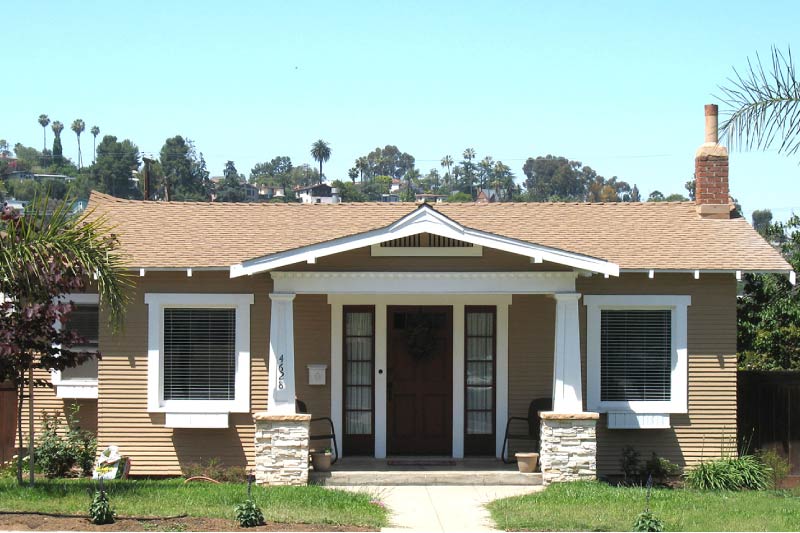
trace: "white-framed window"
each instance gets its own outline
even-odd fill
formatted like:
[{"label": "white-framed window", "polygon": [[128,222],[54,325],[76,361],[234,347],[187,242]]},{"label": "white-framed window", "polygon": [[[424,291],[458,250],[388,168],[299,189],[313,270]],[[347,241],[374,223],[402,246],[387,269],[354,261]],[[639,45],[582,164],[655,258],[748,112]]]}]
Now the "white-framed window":
[{"label": "white-framed window", "polygon": [[170,427],[227,427],[227,415],[232,412],[243,413],[250,412],[250,308],[254,300],[253,294],[147,293],[144,298],[148,308],[148,411],[167,413],[166,424]]},{"label": "white-framed window", "polygon": [[687,394],[688,384],[687,308],[691,303],[691,297],[683,295],[588,295],[583,298],[587,311],[587,406],[590,411],[609,413],[657,414],[686,413],[688,408]]},{"label": "white-framed window", "polygon": [[[72,294],[64,296],[60,300],[73,302],[76,306],[69,315],[67,325],[56,323],[57,328],[66,327],[77,332],[86,342],[82,345],[72,346],[73,351],[91,352],[97,353],[99,344],[99,294]],[[78,366],[60,371],[54,369],[51,373],[51,382],[55,387],[57,398],[96,399],[98,395],[98,360],[93,357]]]}]

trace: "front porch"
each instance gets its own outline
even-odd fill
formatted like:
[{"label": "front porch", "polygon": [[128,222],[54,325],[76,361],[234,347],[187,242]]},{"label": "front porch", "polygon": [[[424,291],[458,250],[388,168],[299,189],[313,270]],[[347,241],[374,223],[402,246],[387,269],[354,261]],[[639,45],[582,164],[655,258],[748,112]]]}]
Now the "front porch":
[{"label": "front porch", "polygon": [[309,472],[309,483],[330,486],[360,486],[369,485],[384,486],[407,485],[434,485],[531,486],[543,484],[542,473],[520,473],[515,464],[506,464],[494,458],[484,457],[473,457],[461,459],[444,460],[440,457],[402,456],[394,456],[384,459],[379,459],[364,457],[346,457],[337,462],[329,472]]},{"label": "front porch", "polygon": [[[534,398],[552,397],[553,415],[543,418],[541,463],[546,480],[595,478],[595,413],[583,413],[580,343],[579,293],[575,292],[576,271],[545,272],[272,272],[268,410],[256,415],[256,453],[257,481],[263,483],[304,482],[310,417],[297,414],[295,399],[309,401],[311,416],[330,416],[342,458],[332,475],[313,474],[310,480],[350,484],[379,470],[389,484],[437,482],[448,483],[468,479],[492,478],[492,484],[540,484],[543,475],[525,476],[499,461],[509,413],[516,414]],[[299,321],[329,312],[330,335],[329,354],[307,350],[308,337],[320,333],[307,330]],[[391,462],[397,455],[432,456],[453,459],[452,464],[410,469]],[[431,319],[422,337],[429,340],[429,353],[417,354],[406,323],[422,315]],[[330,368],[322,382],[306,382],[306,367]],[[545,389],[521,375],[532,372],[537,383],[550,382]],[[291,474],[281,473],[281,460],[287,464]],[[528,329],[538,333],[531,339]]]}]

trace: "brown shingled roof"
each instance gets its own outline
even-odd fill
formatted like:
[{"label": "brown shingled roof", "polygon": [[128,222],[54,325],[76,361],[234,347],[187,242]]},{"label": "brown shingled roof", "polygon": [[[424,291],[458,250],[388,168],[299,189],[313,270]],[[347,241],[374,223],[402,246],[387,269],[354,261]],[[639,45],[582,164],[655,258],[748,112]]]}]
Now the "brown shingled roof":
[{"label": "brown shingled roof", "polygon": [[[431,207],[464,226],[518,240],[590,256],[618,264],[621,269],[769,270],[790,271],[788,263],[742,218],[727,220],[699,218],[692,202],[660,203],[535,203],[437,204]],[[131,266],[138,268],[174,267],[179,268],[226,267],[247,260],[385,227],[413,211],[418,206],[408,203],[304,204],[246,203],[148,202],[120,199],[93,191],[88,209],[108,216]]]}]

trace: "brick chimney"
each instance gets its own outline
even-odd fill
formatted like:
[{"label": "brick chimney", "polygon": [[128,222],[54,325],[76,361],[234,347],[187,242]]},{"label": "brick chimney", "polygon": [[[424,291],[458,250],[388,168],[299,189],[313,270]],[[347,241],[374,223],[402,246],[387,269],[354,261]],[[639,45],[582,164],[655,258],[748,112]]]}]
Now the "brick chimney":
[{"label": "brick chimney", "polygon": [[705,143],[698,148],[695,157],[696,199],[697,211],[700,216],[706,218],[730,218],[731,206],[729,195],[728,170],[728,152],[726,147],[719,145],[718,140],[718,105],[709,103],[705,108]]}]

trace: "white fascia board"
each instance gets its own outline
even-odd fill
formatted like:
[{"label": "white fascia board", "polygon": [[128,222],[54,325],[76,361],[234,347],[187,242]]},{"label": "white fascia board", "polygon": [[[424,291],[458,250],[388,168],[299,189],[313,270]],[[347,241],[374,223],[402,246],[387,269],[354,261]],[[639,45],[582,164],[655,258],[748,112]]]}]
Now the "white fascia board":
[{"label": "white fascia board", "polygon": [[583,255],[534,244],[464,227],[429,207],[422,207],[387,227],[331,241],[249,260],[230,267],[230,277],[236,277],[254,274],[282,267],[381,243],[392,240],[422,233],[428,233],[502,251],[598,273],[619,276],[619,266],[614,263]]}]

